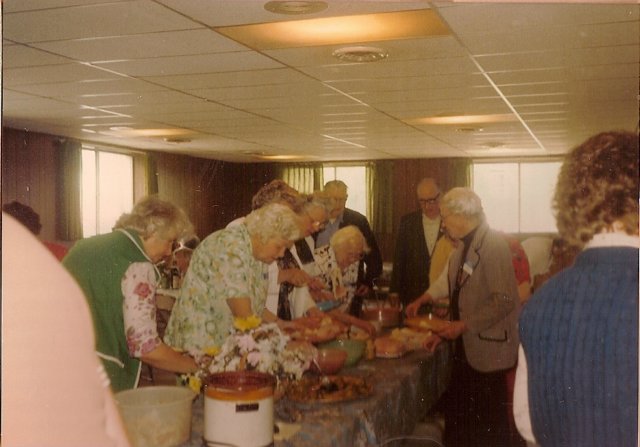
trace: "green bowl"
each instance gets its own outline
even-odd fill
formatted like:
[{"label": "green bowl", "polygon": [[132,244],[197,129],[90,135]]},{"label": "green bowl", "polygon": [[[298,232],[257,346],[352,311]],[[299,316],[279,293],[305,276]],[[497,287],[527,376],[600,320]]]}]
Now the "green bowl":
[{"label": "green bowl", "polygon": [[322,348],[335,348],[343,350],[347,352],[347,357],[344,364],[344,367],[349,367],[355,365],[363,355],[366,347],[366,342],[362,340],[346,339],[337,339],[332,341],[321,344],[317,347]]}]

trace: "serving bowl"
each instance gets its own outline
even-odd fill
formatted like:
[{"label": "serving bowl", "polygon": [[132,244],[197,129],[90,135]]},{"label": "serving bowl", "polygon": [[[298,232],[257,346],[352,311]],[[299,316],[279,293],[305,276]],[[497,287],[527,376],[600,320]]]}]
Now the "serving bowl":
[{"label": "serving bowl", "polygon": [[329,375],[335,374],[339,372],[345,364],[348,354],[345,349],[331,348],[328,347],[319,349],[316,356],[314,357],[313,362],[314,367],[322,374]]},{"label": "serving bowl", "polygon": [[329,342],[324,343],[319,346],[320,349],[329,348],[336,348],[345,351],[347,356],[343,367],[347,367],[355,365],[363,355],[366,347],[366,341],[362,340],[348,339],[337,339]]},{"label": "serving bowl", "polygon": [[134,447],[168,447],[178,445],[188,440],[191,433],[192,401],[197,395],[188,388],[175,386],[152,386],[122,391],[115,394],[115,399],[121,412],[126,430]]},{"label": "serving bowl", "polygon": [[401,311],[400,307],[370,307],[362,309],[362,318],[367,321],[374,323],[378,323],[382,328],[386,328],[397,327],[400,323],[400,317]]}]

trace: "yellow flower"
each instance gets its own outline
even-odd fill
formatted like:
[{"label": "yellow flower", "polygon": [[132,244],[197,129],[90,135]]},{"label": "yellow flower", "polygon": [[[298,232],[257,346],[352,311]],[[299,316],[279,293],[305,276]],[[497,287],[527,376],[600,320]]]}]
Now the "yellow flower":
[{"label": "yellow flower", "polygon": [[261,318],[255,315],[252,315],[245,318],[238,317],[234,319],[234,324],[233,322],[235,328],[241,331],[247,331],[258,327],[261,323]]},{"label": "yellow flower", "polygon": [[199,394],[201,389],[202,384],[202,380],[199,377],[191,375],[188,378],[188,384],[189,388],[193,390],[196,394]]},{"label": "yellow flower", "polygon": [[209,355],[207,356],[213,357],[217,355],[220,352],[220,348],[216,346],[212,346],[204,349],[204,354]]}]

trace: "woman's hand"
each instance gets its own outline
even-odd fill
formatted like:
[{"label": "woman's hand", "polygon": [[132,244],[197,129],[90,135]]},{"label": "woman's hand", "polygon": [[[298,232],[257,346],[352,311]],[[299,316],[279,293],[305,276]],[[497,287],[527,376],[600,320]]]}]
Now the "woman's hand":
[{"label": "woman's hand", "polygon": [[309,291],[311,296],[315,302],[331,301],[335,299],[332,292],[328,290],[324,290],[322,289],[318,290],[314,290],[310,289]]},{"label": "woman's hand", "polygon": [[296,287],[300,287],[307,284],[312,281],[312,277],[309,274],[302,270],[297,268],[293,268],[289,269],[284,269],[279,271],[278,276],[278,282],[283,283],[285,282],[293,285]]},{"label": "woman's hand", "polygon": [[435,334],[433,334],[424,340],[423,344],[423,348],[430,352],[434,352],[437,346],[442,342],[442,338]]},{"label": "woman's hand", "polygon": [[316,277],[310,277],[309,282],[308,280],[307,285],[310,291],[313,290],[313,291],[325,289],[326,285],[320,278]]},{"label": "woman's hand", "polygon": [[418,311],[421,305],[424,304],[429,303],[433,301],[432,297],[428,294],[425,293],[419,297],[414,300],[413,302],[408,305],[405,311],[407,317],[413,317],[417,316]]},{"label": "woman's hand", "polygon": [[451,340],[458,338],[462,333],[466,331],[466,324],[462,321],[459,320],[455,321],[446,322],[449,323],[442,329],[436,332],[439,337]]}]

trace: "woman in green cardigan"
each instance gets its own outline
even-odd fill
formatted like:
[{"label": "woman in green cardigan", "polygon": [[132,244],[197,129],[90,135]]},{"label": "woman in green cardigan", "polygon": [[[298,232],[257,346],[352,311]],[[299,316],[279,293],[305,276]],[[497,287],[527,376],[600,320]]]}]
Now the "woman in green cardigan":
[{"label": "woman in green cardigan", "polygon": [[197,368],[195,361],[190,357],[179,353],[163,343],[157,333],[156,322],[155,293],[159,277],[155,264],[171,253],[172,245],[176,239],[192,232],[192,225],[184,211],[168,202],[150,195],[135,205],[131,213],[123,214],[116,223],[113,232],[84,239],[75,244],[64,259],[63,264],[75,278],[84,292],[90,306],[96,334],[96,349],[110,378],[113,392],[137,387],[142,361],[154,367],[180,373],[194,372]]}]

